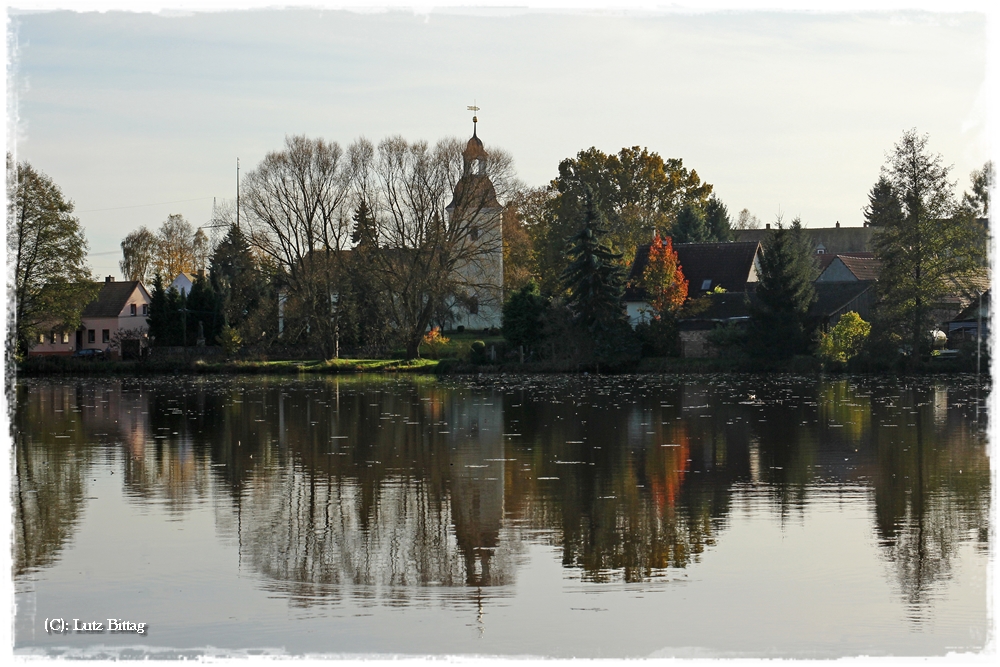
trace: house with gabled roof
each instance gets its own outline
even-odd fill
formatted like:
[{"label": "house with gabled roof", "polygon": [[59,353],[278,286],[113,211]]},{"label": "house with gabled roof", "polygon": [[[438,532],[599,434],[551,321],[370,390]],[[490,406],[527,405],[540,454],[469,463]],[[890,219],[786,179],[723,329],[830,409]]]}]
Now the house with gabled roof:
[{"label": "house with gabled roof", "polygon": [[151,298],[142,281],[129,281],[117,282],[113,276],[107,276],[95,299],[85,306],[81,314],[81,327],[74,332],[53,331],[39,335],[41,339],[29,352],[29,356],[69,356],[85,350],[112,352],[112,344],[127,331],[134,337],[141,337],[148,329],[147,320]]},{"label": "house with gabled roof", "polygon": [[[872,240],[876,227],[841,227],[838,221],[835,227],[828,227],[816,228],[803,227],[802,231],[807,243],[815,254],[822,255],[856,253],[873,251]],[[762,229],[735,230],[735,236],[738,241],[755,241],[763,244],[775,230],[769,223]]]},{"label": "house with gabled roof", "polygon": [[[708,292],[722,290],[728,293],[744,293],[756,283],[761,247],[760,242],[743,242],[723,243],[690,243],[673,245],[681,270],[688,282],[688,299],[698,298]],[[624,298],[630,323],[634,326],[650,316],[651,308],[646,292],[642,285],[642,277],[648,264],[650,245],[638,246],[629,276]]]},{"label": "house with gabled roof", "polygon": [[[878,279],[881,262],[875,258],[873,253],[846,253],[842,254],[822,256],[820,263],[821,273],[816,279],[816,283],[833,282],[873,281]],[[831,258],[825,262],[826,258]]]},{"label": "house with gabled roof", "polygon": [[[182,272],[175,277],[167,288],[167,289],[174,288],[180,293],[185,295],[189,294],[198,276],[197,274],[188,272]],[[204,275],[204,271],[200,271],[201,274]]]}]

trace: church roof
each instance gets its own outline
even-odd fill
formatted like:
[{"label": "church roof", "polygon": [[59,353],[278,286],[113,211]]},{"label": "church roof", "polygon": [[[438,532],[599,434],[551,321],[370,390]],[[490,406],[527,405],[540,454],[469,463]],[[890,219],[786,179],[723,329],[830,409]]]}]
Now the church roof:
[{"label": "church roof", "polygon": [[485,150],[483,142],[479,139],[475,132],[468,142],[466,147],[463,153],[463,157],[466,163],[470,162],[474,159],[485,159],[489,156]]},{"label": "church roof", "polygon": [[480,210],[487,208],[500,208],[495,189],[488,176],[481,175],[465,174],[456,185],[452,201],[447,205],[446,210],[451,211],[459,207],[463,208],[467,213],[474,214]]}]

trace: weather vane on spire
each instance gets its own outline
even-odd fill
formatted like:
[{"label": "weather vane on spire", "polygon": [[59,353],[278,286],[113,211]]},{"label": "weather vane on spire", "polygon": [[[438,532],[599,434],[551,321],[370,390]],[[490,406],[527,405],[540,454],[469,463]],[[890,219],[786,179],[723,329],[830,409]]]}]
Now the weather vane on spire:
[{"label": "weather vane on spire", "polygon": [[474,126],[474,136],[476,133],[476,124],[478,120],[476,113],[480,108],[476,105],[474,99],[474,105],[466,107],[467,109],[474,112],[473,120]]}]

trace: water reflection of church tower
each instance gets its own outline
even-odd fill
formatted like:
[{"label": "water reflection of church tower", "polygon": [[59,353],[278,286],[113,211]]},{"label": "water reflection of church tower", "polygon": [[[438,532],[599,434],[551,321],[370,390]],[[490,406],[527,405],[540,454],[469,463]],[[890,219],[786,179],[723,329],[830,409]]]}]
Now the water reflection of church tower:
[{"label": "water reflection of church tower", "polygon": [[498,397],[495,403],[490,399],[482,396],[453,402],[451,407],[454,413],[449,420],[452,426],[451,443],[451,502],[456,541],[465,566],[466,584],[471,585],[493,586],[510,583],[512,576],[510,565],[501,553],[501,531],[504,515],[504,483],[505,477],[502,427],[503,423],[502,398]]},{"label": "water reflection of church tower", "polygon": [[[489,175],[490,156],[477,134],[478,117],[473,116],[474,131],[463,152],[463,173],[456,185],[452,201],[446,208],[452,228],[458,231],[459,240],[467,249],[456,269],[464,284],[463,293],[454,295],[453,309],[454,325],[476,330],[500,327],[503,295],[502,207],[497,199],[494,185]],[[474,106],[469,110],[479,110]]]}]

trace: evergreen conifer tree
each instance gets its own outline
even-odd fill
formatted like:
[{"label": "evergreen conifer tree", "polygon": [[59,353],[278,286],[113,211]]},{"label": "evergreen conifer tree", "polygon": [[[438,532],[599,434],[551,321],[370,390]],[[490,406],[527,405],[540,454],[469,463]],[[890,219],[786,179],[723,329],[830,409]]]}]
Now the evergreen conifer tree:
[{"label": "evergreen conifer tree", "polygon": [[613,252],[607,244],[601,241],[608,231],[602,225],[603,217],[591,190],[587,188],[582,228],[568,240],[571,246],[568,252],[570,263],[562,276],[563,283],[570,295],[567,303],[574,312],[576,322],[591,330],[598,328],[623,317],[621,300],[623,293],[623,269],[616,263],[622,256]]},{"label": "evergreen conifer tree", "polygon": [[728,242],[732,240],[732,234],[728,209],[714,194],[708,201],[705,207],[705,222],[708,233],[709,240],[716,242]]},{"label": "evergreen conifer tree", "polygon": [[502,332],[505,339],[514,346],[523,345],[527,350],[542,340],[544,336],[544,324],[542,319],[548,307],[548,300],[541,296],[537,283],[533,280],[513,294],[503,306],[503,315]]},{"label": "evergreen conifer tree", "polygon": [[707,225],[704,212],[694,205],[689,204],[684,206],[678,214],[673,229],[672,237],[676,243],[699,243],[711,240],[709,229]]},{"label": "evergreen conifer tree", "polygon": [[876,227],[899,225],[903,218],[903,213],[900,201],[889,180],[883,175],[873,187],[869,194],[869,204],[863,211],[867,226]]},{"label": "evergreen conifer tree", "polygon": [[940,156],[927,151],[928,137],[911,130],[905,133],[884,166],[882,178],[896,195],[902,211],[887,218],[878,228],[872,240],[876,257],[882,261],[877,289],[879,302],[871,334],[876,343],[886,343],[909,350],[911,368],[929,348],[929,333],[935,323],[934,311],[957,283],[971,297],[976,291],[975,277],[984,273],[981,266],[983,251],[981,228],[977,228],[973,212],[958,206],[954,194],[954,184],[948,179],[949,173]]},{"label": "evergreen conifer tree", "polygon": [[372,273],[372,266],[377,264],[373,256],[378,251],[376,222],[368,204],[362,198],[352,217],[355,224],[352,233],[352,242],[356,244],[352,252],[349,263],[347,292],[343,297],[344,307],[341,335],[348,339],[345,335],[349,330],[354,334],[352,342],[366,355],[379,356],[385,353],[392,343],[392,335],[386,290],[379,288],[377,277]]},{"label": "evergreen conifer tree", "polygon": [[817,268],[808,244],[802,233],[801,222],[797,217],[789,228],[778,222],[776,229],[767,240],[761,254],[755,301],[751,304],[751,317],[748,343],[751,354],[763,357],[786,358],[796,354],[806,354],[812,341],[812,331],[809,325],[808,311],[816,299],[813,282],[817,274]]},{"label": "evergreen conifer tree", "polygon": [[161,276],[158,272],[154,277],[150,296],[151,300],[147,319],[148,333],[153,345],[160,346],[167,346],[168,328],[167,297]]},{"label": "evergreen conifer tree", "polygon": [[[252,316],[260,305],[265,288],[266,282],[245,236],[237,226],[233,223],[224,239],[218,244],[211,258],[210,271],[211,288],[216,298],[216,306],[222,315],[218,324],[219,331],[224,324],[239,329]],[[251,332],[243,331],[245,336]]]},{"label": "evergreen conifer tree", "polygon": [[210,280],[198,274],[187,298],[187,336],[188,344],[194,344],[197,340],[199,326],[200,322],[207,345],[213,345],[222,328],[223,318],[219,306],[217,296],[212,288]]},{"label": "evergreen conifer tree", "polygon": [[362,199],[352,218],[355,223],[351,238],[352,242],[358,246],[373,247],[377,245],[376,240],[377,232],[371,210],[364,199]]},{"label": "evergreen conifer tree", "polygon": [[563,284],[569,293],[567,304],[573,313],[573,324],[589,334],[594,358],[598,363],[615,363],[637,353],[638,349],[626,318],[622,300],[624,289],[624,270],[617,262],[622,256],[613,252],[603,239],[607,232],[602,224],[603,217],[592,191],[587,187],[582,228],[569,240],[570,246],[568,253],[569,265],[562,275]]}]

